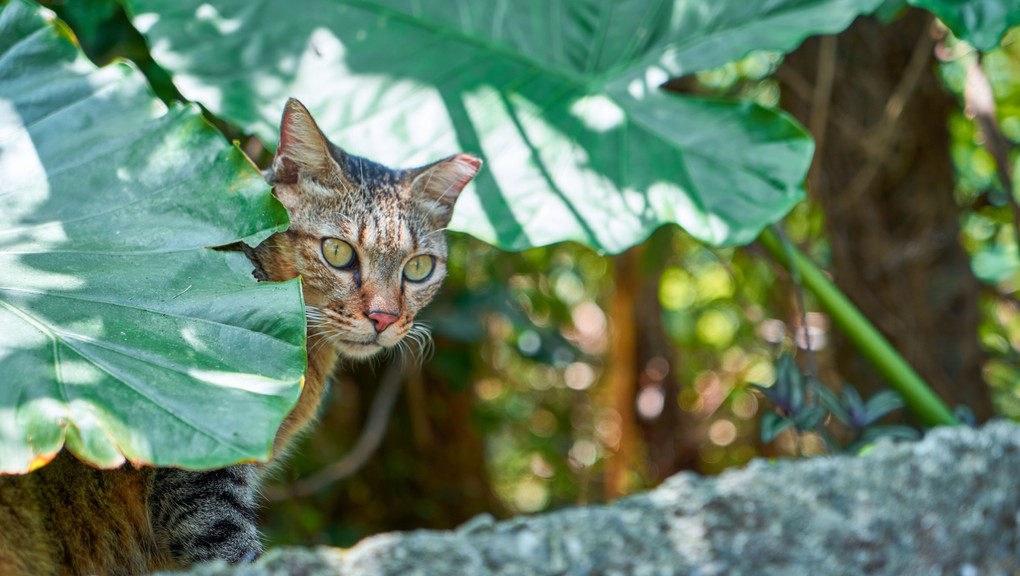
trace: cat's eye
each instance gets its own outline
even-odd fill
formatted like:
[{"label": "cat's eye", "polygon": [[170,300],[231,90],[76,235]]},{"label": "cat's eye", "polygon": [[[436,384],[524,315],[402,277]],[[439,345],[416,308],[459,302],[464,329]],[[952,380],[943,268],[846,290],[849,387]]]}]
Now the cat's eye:
[{"label": "cat's eye", "polygon": [[322,245],[322,252],[324,257],[329,264],[337,268],[344,268],[350,266],[353,262],[355,258],[355,253],[351,245],[341,240],[333,238],[328,238],[323,240]]},{"label": "cat's eye", "polygon": [[420,255],[408,261],[404,269],[404,275],[407,280],[414,282],[421,282],[430,277],[434,267],[434,257],[430,255]]}]

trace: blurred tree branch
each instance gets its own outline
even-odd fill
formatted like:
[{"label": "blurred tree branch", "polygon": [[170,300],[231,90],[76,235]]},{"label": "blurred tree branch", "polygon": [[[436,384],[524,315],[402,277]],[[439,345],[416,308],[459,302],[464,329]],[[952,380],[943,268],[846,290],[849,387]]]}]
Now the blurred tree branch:
[{"label": "blurred tree branch", "polygon": [[388,366],[381,379],[364,429],[354,446],[344,458],[306,478],[298,480],[287,486],[269,486],[264,491],[267,498],[272,501],[309,496],[328,486],[357,472],[377,450],[384,436],[398,395],[406,373],[404,362],[394,361]]},{"label": "blurred tree branch", "polygon": [[965,88],[966,114],[973,118],[981,133],[984,146],[994,159],[1001,184],[1005,191],[1013,213],[1012,224],[1014,239],[1020,255],[1020,207],[1014,193],[1012,179],[1012,169],[1009,157],[1011,146],[999,127],[996,111],[996,106],[991,86],[982,68],[981,55],[977,53],[971,57],[967,70]]}]

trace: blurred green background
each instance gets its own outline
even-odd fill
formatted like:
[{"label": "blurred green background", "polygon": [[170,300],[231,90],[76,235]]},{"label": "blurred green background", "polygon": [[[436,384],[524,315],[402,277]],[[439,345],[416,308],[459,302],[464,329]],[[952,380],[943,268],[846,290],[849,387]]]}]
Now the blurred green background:
[{"label": "blurred green background", "polygon": [[[424,317],[435,335],[434,357],[405,380],[377,452],[353,474],[309,495],[290,496],[287,486],[343,458],[360,435],[385,366],[368,366],[338,374],[320,422],[266,490],[272,501],[264,510],[270,544],[324,544],[347,546],[374,532],[419,528],[451,528],[484,511],[499,517],[605,501],[647,489],[683,469],[710,474],[760,458],[822,451],[815,436],[786,433],[767,446],[759,441],[759,419],[773,408],[747,385],[772,383],[775,357],[803,347],[806,331],[815,347],[819,378],[834,389],[849,380],[867,396],[886,386],[835,330],[807,293],[807,327],[803,327],[791,278],[758,247],[711,249],[674,226],[665,226],[640,245],[614,257],[569,243],[508,254],[463,234],[450,233],[450,273],[444,289]],[[670,80],[666,88],[682,93],[742,98],[791,113],[814,134],[818,151],[807,183],[808,197],[784,220],[788,237],[821,265],[950,406],[966,405],[980,422],[994,415],[1020,417],[1020,314],[1014,214],[994,160],[964,100],[967,69],[977,54],[924,12],[889,1],[879,15],[862,17],[839,36],[811,38],[789,56],[759,51],[717,69]],[[100,66],[119,56],[137,62],[163,99],[181,99],[166,73],[154,63],[143,40],[114,0],[54,0],[44,3],[71,26],[88,55]],[[1014,29],[983,59],[1011,166],[1016,166],[1020,127],[1020,30]],[[270,156],[257,138],[209,115],[220,129],[264,165]],[[906,414],[897,421],[917,425]]]}]

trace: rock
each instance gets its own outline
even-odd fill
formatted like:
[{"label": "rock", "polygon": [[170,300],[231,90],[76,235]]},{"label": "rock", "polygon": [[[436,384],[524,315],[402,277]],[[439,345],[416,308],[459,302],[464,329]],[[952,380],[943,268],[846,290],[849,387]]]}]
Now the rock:
[{"label": "rock", "polygon": [[762,459],[712,478],[682,472],[651,492],[619,500],[611,505],[573,508],[500,522],[482,516],[451,532],[424,531],[382,534],[364,540],[350,550],[285,548],[271,551],[255,564],[244,566],[208,565],[187,572],[197,576],[314,576],[318,575],[369,576],[504,576],[555,575],[569,576],[768,575],[830,574],[849,575],[971,575],[1020,573],[1020,426],[996,421],[979,430],[962,427],[935,429],[917,443],[882,442],[863,457],[840,456],[770,462]]}]

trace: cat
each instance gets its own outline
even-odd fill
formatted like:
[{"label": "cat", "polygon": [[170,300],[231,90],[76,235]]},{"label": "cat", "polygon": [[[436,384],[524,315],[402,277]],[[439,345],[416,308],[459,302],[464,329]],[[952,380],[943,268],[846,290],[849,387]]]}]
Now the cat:
[{"label": "cat", "polygon": [[395,170],[346,153],[326,139],[305,106],[291,98],[284,109],[279,145],[273,163],[263,174],[290,215],[291,226],[252,249],[245,247],[259,280],[282,281],[301,276],[307,321],[307,372],[298,402],[284,420],[274,440],[273,456],[269,464],[241,464],[206,472],[127,466],[114,470],[96,470],[64,451],[45,467],[27,475],[0,477],[0,575],[135,574],[220,559],[233,563],[251,561],[263,552],[257,523],[258,487],[267,468],[282,461],[296,437],[313,422],[338,358],[363,359],[400,345],[403,338],[415,330],[414,317],[435,296],[446,274],[447,245],[444,233],[458,196],[480,169],[481,159],[461,153],[420,168]]}]

